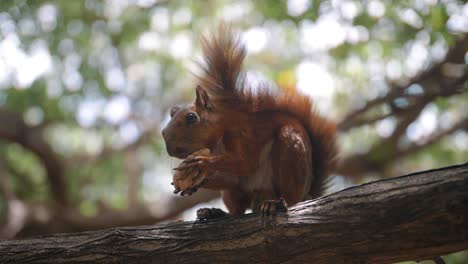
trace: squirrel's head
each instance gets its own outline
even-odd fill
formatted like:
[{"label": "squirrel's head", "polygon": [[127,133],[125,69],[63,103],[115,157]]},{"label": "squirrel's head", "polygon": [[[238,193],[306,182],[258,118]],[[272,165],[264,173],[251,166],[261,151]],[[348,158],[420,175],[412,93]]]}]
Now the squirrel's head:
[{"label": "squirrel's head", "polygon": [[217,115],[214,114],[212,105],[210,104],[207,92],[197,85],[196,92],[196,99],[194,105],[183,107],[176,106],[171,109],[170,113],[171,119],[167,125],[162,131],[162,134],[166,144],[166,148],[169,155],[178,158],[185,158],[190,154],[201,149],[206,148],[211,149],[218,142],[222,135],[222,131],[217,119]]}]

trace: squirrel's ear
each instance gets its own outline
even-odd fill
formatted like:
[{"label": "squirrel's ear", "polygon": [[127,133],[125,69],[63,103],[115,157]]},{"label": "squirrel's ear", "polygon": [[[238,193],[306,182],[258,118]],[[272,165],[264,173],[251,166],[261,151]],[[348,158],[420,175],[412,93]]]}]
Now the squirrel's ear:
[{"label": "squirrel's ear", "polygon": [[172,118],[181,108],[179,106],[175,106],[171,108],[170,111],[170,117]]},{"label": "squirrel's ear", "polygon": [[195,104],[197,108],[197,109],[201,109],[210,110],[212,109],[210,104],[208,95],[206,91],[198,85],[197,84],[196,91],[196,97]]}]

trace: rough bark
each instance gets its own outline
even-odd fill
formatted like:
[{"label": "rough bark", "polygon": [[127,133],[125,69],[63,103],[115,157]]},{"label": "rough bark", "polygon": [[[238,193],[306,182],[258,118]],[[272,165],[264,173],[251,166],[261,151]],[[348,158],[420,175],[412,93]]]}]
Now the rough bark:
[{"label": "rough bark", "polygon": [[204,222],[186,222],[131,228],[117,228],[99,231],[56,235],[31,239],[0,242],[0,263],[7,263],[259,263],[389,263],[407,260],[419,260],[462,250],[468,249],[468,162],[466,164],[412,174],[353,187],[325,197],[299,204],[289,209],[288,214],[281,214],[274,218],[262,218],[255,214]]}]

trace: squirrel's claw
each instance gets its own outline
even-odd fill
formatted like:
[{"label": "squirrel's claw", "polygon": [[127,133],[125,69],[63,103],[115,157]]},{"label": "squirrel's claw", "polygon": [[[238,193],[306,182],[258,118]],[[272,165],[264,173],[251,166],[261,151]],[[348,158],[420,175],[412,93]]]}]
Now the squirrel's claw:
[{"label": "squirrel's claw", "polygon": [[198,191],[198,190],[203,184],[205,180],[204,179],[201,181],[196,185],[189,189],[185,190],[181,192],[181,196],[187,195],[191,195],[197,191]]},{"label": "squirrel's claw", "polygon": [[284,198],[282,197],[278,200],[266,200],[262,203],[260,208],[260,212],[262,216],[269,216],[267,215],[273,216],[277,214],[277,212],[287,212],[287,204]]},{"label": "squirrel's claw", "polygon": [[194,187],[192,188],[181,192],[181,196],[187,195],[191,195],[197,191],[199,189],[196,187]]},{"label": "squirrel's claw", "polygon": [[192,168],[198,167],[198,166],[202,165],[202,163],[199,159],[199,161],[192,161],[189,163],[184,163],[184,165],[183,166],[179,166],[179,170],[186,170]]},{"label": "squirrel's claw", "polygon": [[178,171],[184,171],[191,168],[195,167],[199,164],[198,163],[194,163],[192,160],[186,161],[188,160],[184,160],[177,168],[173,168],[173,170]]},{"label": "squirrel's claw", "polygon": [[191,195],[197,191],[204,183],[205,181],[206,173],[200,172],[197,173],[199,174],[190,179],[193,185],[194,186],[187,187],[183,187],[183,189],[175,182],[170,183],[174,186],[174,189],[175,187],[174,194],[176,194],[180,192],[180,196]]}]

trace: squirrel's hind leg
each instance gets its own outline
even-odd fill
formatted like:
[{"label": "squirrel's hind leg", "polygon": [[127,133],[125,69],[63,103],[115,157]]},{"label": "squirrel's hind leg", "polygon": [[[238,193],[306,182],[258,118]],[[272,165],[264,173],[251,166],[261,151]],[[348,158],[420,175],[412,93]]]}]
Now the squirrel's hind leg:
[{"label": "squirrel's hind leg", "polygon": [[312,154],[310,140],[306,131],[300,124],[292,123],[281,127],[276,134],[275,140],[272,151],[273,181],[276,199],[283,198],[290,205],[303,201],[306,197],[311,185],[312,179],[312,166],[311,162],[313,153]]}]

